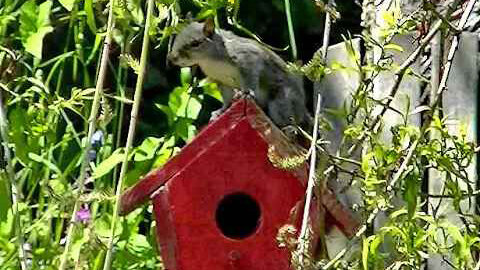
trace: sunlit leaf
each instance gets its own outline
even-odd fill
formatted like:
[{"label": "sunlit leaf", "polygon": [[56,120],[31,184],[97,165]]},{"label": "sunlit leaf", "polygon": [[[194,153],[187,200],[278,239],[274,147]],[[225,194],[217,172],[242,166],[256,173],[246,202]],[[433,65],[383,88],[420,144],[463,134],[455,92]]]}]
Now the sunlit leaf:
[{"label": "sunlit leaf", "polygon": [[59,0],[59,1],[63,7],[69,11],[71,11],[73,8],[75,1],[76,0]]},{"label": "sunlit leaf", "polygon": [[124,155],[124,150],[125,149],[122,148],[115,150],[110,156],[99,164],[94,170],[92,176],[93,178],[97,179],[105,175],[111,171],[117,165],[123,161]]},{"label": "sunlit leaf", "polygon": [[9,209],[11,206],[11,200],[10,191],[9,186],[10,188],[9,180],[6,173],[4,172],[0,172],[0,222],[6,219]]},{"label": "sunlit leaf", "polygon": [[41,156],[31,152],[29,154],[28,152],[28,157],[32,160],[43,164],[59,175],[62,175],[62,173],[60,169],[52,162],[48,160]]},{"label": "sunlit leaf", "polygon": [[404,50],[401,46],[398,45],[393,43],[390,43],[386,45],[383,47],[387,50],[393,50],[401,52],[405,51]]},{"label": "sunlit leaf", "polygon": [[153,158],[158,147],[160,147],[162,142],[163,142],[164,138],[147,137],[137,149],[134,156],[134,161],[143,161],[148,160]]},{"label": "sunlit leaf", "polygon": [[20,19],[20,32],[22,43],[26,50],[37,58],[41,59],[42,57],[43,40],[45,35],[53,31],[53,27],[51,26],[49,17],[51,13],[52,1],[48,0],[37,6],[34,0],[30,0],[23,4],[21,8]]},{"label": "sunlit leaf", "polygon": [[95,15],[93,9],[93,0],[85,0],[84,9],[87,19],[87,24],[88,26],[92,32],[92,33],[96,34],[97,30],[95,18]]}]

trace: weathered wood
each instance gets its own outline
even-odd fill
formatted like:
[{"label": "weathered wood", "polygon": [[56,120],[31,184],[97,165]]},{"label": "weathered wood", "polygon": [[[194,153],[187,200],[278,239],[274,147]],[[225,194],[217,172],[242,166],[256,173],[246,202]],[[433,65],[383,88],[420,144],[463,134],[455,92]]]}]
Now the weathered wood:
[{"label": "weathered wood", "polygon": [[[327,132],[322,136],[331,143],[327,147],[331,154],[335,154],[339,151],[339,147],[342,140],[346,122],[345,116],[341,112],[345,106],[349,106],[353,92],[358,88],[360,81],[357,64],[355,62],[355,57],[360,57],[360,39],[354,39],[347,42],[351,45],[353,52],[348,50],[345,42],[329,46],[326,61],[327,66],[331,67],[335,65],[342,68],[333,69],[331,73],[327,74],[320,82],[314,84],[314,88],[319,91],[322,97],[322,113],[332,125],[332,130]],[[328,185],[335,193],[337,198],[341,201],[344,206],[351,208],[355,204],[361,204],[362,201],[360,192],[358,187],[351,186],[348,180],[350,179],[349,175],[340,174],[337,179],[330,180]],[[334,226],[326,235],[327,248],[329,256],[333,257],[346,246],[349,241],[339,228]],[[350,55],[355,52],[358,55]]]},{"label": "weathered wood", "polygon": [[[328,149],[334,153],[338,150],[342,138],[346,120],[343,116],[335,113],[341,111],[351,100],[351,94],[358,88],[360,80],[360,76],[358,72],[358,68],[353,58],[354,56],[349,54],[345,42],[329,46],[326,63],[329,68],[336,64],[339,68],[333,69],[331,73],[327,74],[321,81],[314,84],[314,88],[319,90],[322,97],[322,112],[332,125],[333,129],[325,134],[325,138],[330,142]],[[360,54],[360,39],[356,38],[349,41],[357,54]]]},{"label": "weathered wood", "polygon": [[[461,34],[460,44],[454,59],[452,69],[450,73],[447,85],[448,89],[444,94],[442,99],[443,105],[442,111],[444,115],[448,117],[448,123],[447,128],[451,134],[459,135],[462,126],[466,127],[468,141],[477,141],[478,99],[478,66],[477,62],[478,46],[478,34],[474,33],[465,32]],[[430,213],[437,211],[436,216],[446,216],[449,222],[463,228],[463,223],[459,218],[458,214],[454,209],[451,199],[447,199],[429,198]],[[432,173],[429,182],[429,193],[435,195],[441,195],[445,184],[445,175],[438,173]],[[428,262],[428,269],[452,269],[440,256],[432,255]],[[469,180],[472,182],[473,189],[475,189],[478,177],[476,170],[477,165],[476,158],[468,169]],[[474,213],[475,209],[475,198],[473,196],[471,206],[467,199],[462,201],[460,205],[464,213]],[[459,181],[462,189],[466,191],[466,183]],[[437,236],[442,240],[442,234]]]},{"label": "weathered wood", "polygon": [[[421,88],[419,79],[407,74],[403,78],[396,95],[390,105],[394,109],[405,114],[412,110],[416,107],[420,105],[420,94]],[[386,54],[391,54],[394,65],[401,65],[416,48],[415,34],[413,34],[399,36],[395,37],[392,42],[402,47],[404,51],[387,50]],[[374,82],[374,98],[384,103],[387,97],[386,89],[390,89],[394,82],[395,77],[393,71],[385,71],[380,73]],[[384,114],[383,121],[383,131],[381,135],[382,140],[387,144],[391,144],[392,138],[391,128],[404,122],[403,116],[391,109]],[[385,224],[389,213],[380,212],[375,219],[373,226],[375,232],[381,229]],[[408,124],[420,126],[421,118],[419,114],[415,114],[408,116]],[[391,253],[393,248],[389,243],[388,238],[382,245],[383,252]],[[404,203],[400,197],[394,197],[392,204],[401,207]],[[411,67],[415,72],[419,72],[419,61],[416,61]],[[374,110],[374,114],[380,113],[382,107],[378,105],[376,110]],[[374,58],[377,59],[381,56],[375,51]]]}]

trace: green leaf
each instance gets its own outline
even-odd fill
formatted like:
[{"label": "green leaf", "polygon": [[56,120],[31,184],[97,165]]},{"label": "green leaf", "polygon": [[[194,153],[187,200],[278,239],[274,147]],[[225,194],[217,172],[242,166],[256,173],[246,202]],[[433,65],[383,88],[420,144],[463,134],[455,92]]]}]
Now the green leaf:
[{"label": "green leaf", "polygon": [[443,226],[444,227],[448,230],[449,234],[449,235],[456,243],[456,253],[457,259],[464,262],[465,263],[466,261],[471,259],[470,249],[462,233],[458,227],[448,223],[444,223]]},{"label": "green leaf", "polygon": [[406,178],[405,176],[403,197],[407,204],[408,214],[409,218],[413,217],[415,213],[417,205],[417,198],[420,188],[418,179],[418,175],[416,173],[410,172]]},{"label": "green leaf", "polygon": [[[110,235],[110,231],[111,217],[106,215],[101,215],[100,217],[95,219],[94,224],[94,230],[95,234],[101,238],[107,239]],[[121,234],[123,230],[122,226],[116,226],[115,231],[115,235],[119,235]]]},{"label": "green leaf", "polygon": [[161,144],[164,140],[164,138],[147,137],[137,149],[134,156],[134,161],[143,161],[151,159],[154,157],[156,151]]},{"label": "green leaf", "polygon": [[22,5],[20,9],[20,15],[19,19],[20,25],[19,30],[21,39],[26,41],[26,39],[30,34],[31,33],[36,31],[37,19],[37,7],[34,0],[29,0]]},{"label": "green leaf", "polygon": [[[201,104],[197,97],[192,96],[188,93],[189,85],[185,85],[182,87],[176,87],[173,92],[170,93],[169,100],[168,104],[173,113],[175,113],[177,117],[181,117],[188,118],[194,120],[197,118],[199,113],[201,109]],[[165,112],[165,110],[160,107],[159,108]]]},{"label": "green leaf", "polygon": [[9,209],[7,215],[8,216],[4,219],[0,219],[0,239],[3,238],[9,239],[11,237],[11,233],[13,226],[14,219],[13,214],[11,209]]},{"label": "green leaf", "polygon": [[381,15],[383,19],[387,25],[391,26],[395,25],[395,19],[393,11],[384,11]]},{"label": "green leaf", "polygon": [[186,93],[187,87],[177,87],[170,93],[169,97],[168,106],[172,111],[173,113],[177,114],[177,112],[182,102],[182,96],[185,91]]},{"label": "green leaf", "polygon": [[124,155],[124,149],[122,148],[118,148],[120,149],[115,150],[110,156],[99,164],[93,171],[92,178],[97,179],[105,175],[111,171],[115,166],[123,161]]},{"label": "green leaf", "polygon": [[404,50],[401,46],[398,45],[393,43],[390,43],[386,45],[385,44],[384,49],[389,50],[395,50],[401,52],[405,51]]},{"label": "green leaf", "polygon": [[97,31],[95,19],[95,15],[93,9],[93,0],[85,0],[84,9],[87,19],[87,24],[93,34],[96,34]]},{"label": "green leaf", "polygon": [[0,173],[0,221],[6,220],[8,213],[9,210],[11,206],[11,199],[10,192],[9,188],[10,186],[8,179],[5,173]]},{"label": "green leaf", "polygon": [[47,34],[53,31],[53,27],[49,26],[45,27],[42,27],[35,33],[28,37],[25,43],[24,44],[26,51],[30,53],[35,56],[35,57],[40,59],[42,58],[43,40],[46,34]]},{"label": "green leaf", "polygon": [[185,68],[181,68],[180,76],[182,85],[188,85],[190,84],[192,79],[191,68],[189,67],[183,67]]},{"label": "green leaf", "polygon": [[175,146],[175,138],[176,137],[172,136],[166,140],[165,141],[159,151],[156,151],[159,153],[152,166],[153,168],[157,168],[163,166],[168,160],[178,152],[178,148],[173,146]]},{"label": "green leaf", "polygon": [[190,142],[192,140],[196,133],[196,129],[194,125],[192,124],[192,120],[185,118],[179,118],[177,122],[175,124],[175,133],[186,142]]},{"label": "green leaf", "polygon": [[431,109],[430,106],[422,105],[417,107],[414,110],[409,113],[409,115],[413,115],[427,111],[429,111]]},{"label": "green leaf", "polygon": [[156,103],[155,106],[161,110],[167,117],[168,125],[171,126],[172,126],[176,118],[176,116],[175,114],[170,107],[165,105]]},{"label": "green leaf", "polygon": [[369,253],[370,248],[369,247],[372,240],[374,239],[375,235],[373,235],[363,240],[362,259],[363,270],[368,270],[368,261]]},{"label": "green leaf", "polygon": [[26,133],[25,134],[26,127],[29,127],[27,117],[27,113],[24,109],[19,106],[10,111],[9,117],[11,142],[13,142],[15,146],[15,155],[23,164],[27,164],[29,161],[28,155],[29,150]]},{"label": "green leaf", "polygon": [[27,51],[37,58],[41,59],[42,55],[43,39],[45,35],[53,31],[53,27],[50,26],[50,20],[49,18],[51,13],[52,1],[48,0],[37,6],[34,0],[30,0],[23,4],[20,10],[20,26],[19,31],[22,44]]},{"label": "green leaf", "polygon": [[76,0],[59,0],[60,4],[66,9],[69,11],[71,11],[73,8],[75,1]]},{"label": "green leaf", "polygon": [[337,70],[343,70],[347,68],[347,67],[342,64],[342,63],[337,61],[333,61],[330,66],[331,69],[336,71]]},{"label": "green leaf", "polygon": [[28,152],[28,157],[32,160],[36,162],[41,163],[43,164],[56,173],[60,176],[62,173],[61,171],[55,164],[41,156],[36,154],[32,152],[30,152],[29,154]]},{"label": "green leaf", "polygon": [[200,102],[195,97],[191,97],[187,95],[186,97],[183,96],[185,99],[182,100],[182,104],[177,112],[177,116],[183,117],[194,120],[197,119],[198,116],[202,106]]},{"label": "green leaf", "polygon": [[147,160],[145,161],[139,162],[135,162],[134,164],[134,168],[129,170],[126,175],[125,178],[125,187],[129,187],[136,183],[141,177],[151,171],[152,165],[152,160]]},{"label": "green leaf", "polygon": [[204,79],[199,82],[199,87],[202,87],[204,93],[216,99],[221,102],[223,102],[223,98],[219,89],[216,83],[208,82],[208,80],[206,79]]},{"label": "green leaf", "polygon": [[49,187],[52,189],[55,194],[63,194],[67,191],[67,187],[64,181],[62,181],[58,179],[53,179],[48,182]]}]

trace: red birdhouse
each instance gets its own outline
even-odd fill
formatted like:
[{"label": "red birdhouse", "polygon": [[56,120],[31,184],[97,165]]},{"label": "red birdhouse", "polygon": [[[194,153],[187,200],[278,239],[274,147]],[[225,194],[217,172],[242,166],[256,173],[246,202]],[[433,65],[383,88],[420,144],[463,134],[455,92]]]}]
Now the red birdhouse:
[{"label": "red birdhouse", "polygon": [[[279,169],[270,161],[269,156],[286,157],[300,154],[300,149],[289,143],[282,133],[250,99],[243,99],[236,102],[222,115],[202,130],[191,143],[186,146],[162,168],[152,172],[123,194],[121,201],[121,213],[125,215],[150,198],[153,202],[157,232],[157,238],[166,269],[173,270],[218,270],[222,269],[267,270],[290,270],[290,252],[285,248],[280,248],[276,239],[279,229],[289,223],[298,228],[301,220],[307,177],[307,164],[302,165],[295,169]],[[347,231],[353,231],[353,227],[342,213],[330,214],[336,223]],[[320,222],[321,214],[319,203],[316,199],[311,210],[311,223]],[[318,238],[318,232],[314,231],[312,249],[314,249]],[[337,207],[325,204],[327,212]]]}]

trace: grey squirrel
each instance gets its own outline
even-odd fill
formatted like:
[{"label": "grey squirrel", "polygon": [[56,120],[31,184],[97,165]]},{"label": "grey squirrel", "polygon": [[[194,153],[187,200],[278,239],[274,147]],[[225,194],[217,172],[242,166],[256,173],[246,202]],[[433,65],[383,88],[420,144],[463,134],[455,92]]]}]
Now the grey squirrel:
[{"label": "grey squirrel", "polygon": [[212,114],[213,119],[224,111],[231,103],[237,90],[244,94],[252,95],[257,104],[263,109],[275,124],[279,127],[290,137],[294,135],[297,126],[311,126],[311,118],[305,105],[305,95],[302,78],[288,71],[286,63],[276,54],[253,39],[244,38],[236,35],[231,32],[220,29],[216,29],[212,19],[204,22],[190,22],[176,37],[168,57],[173,64],[184,67],[198,65],[208,78],[218,84],[224,100],[224,106]]}]

